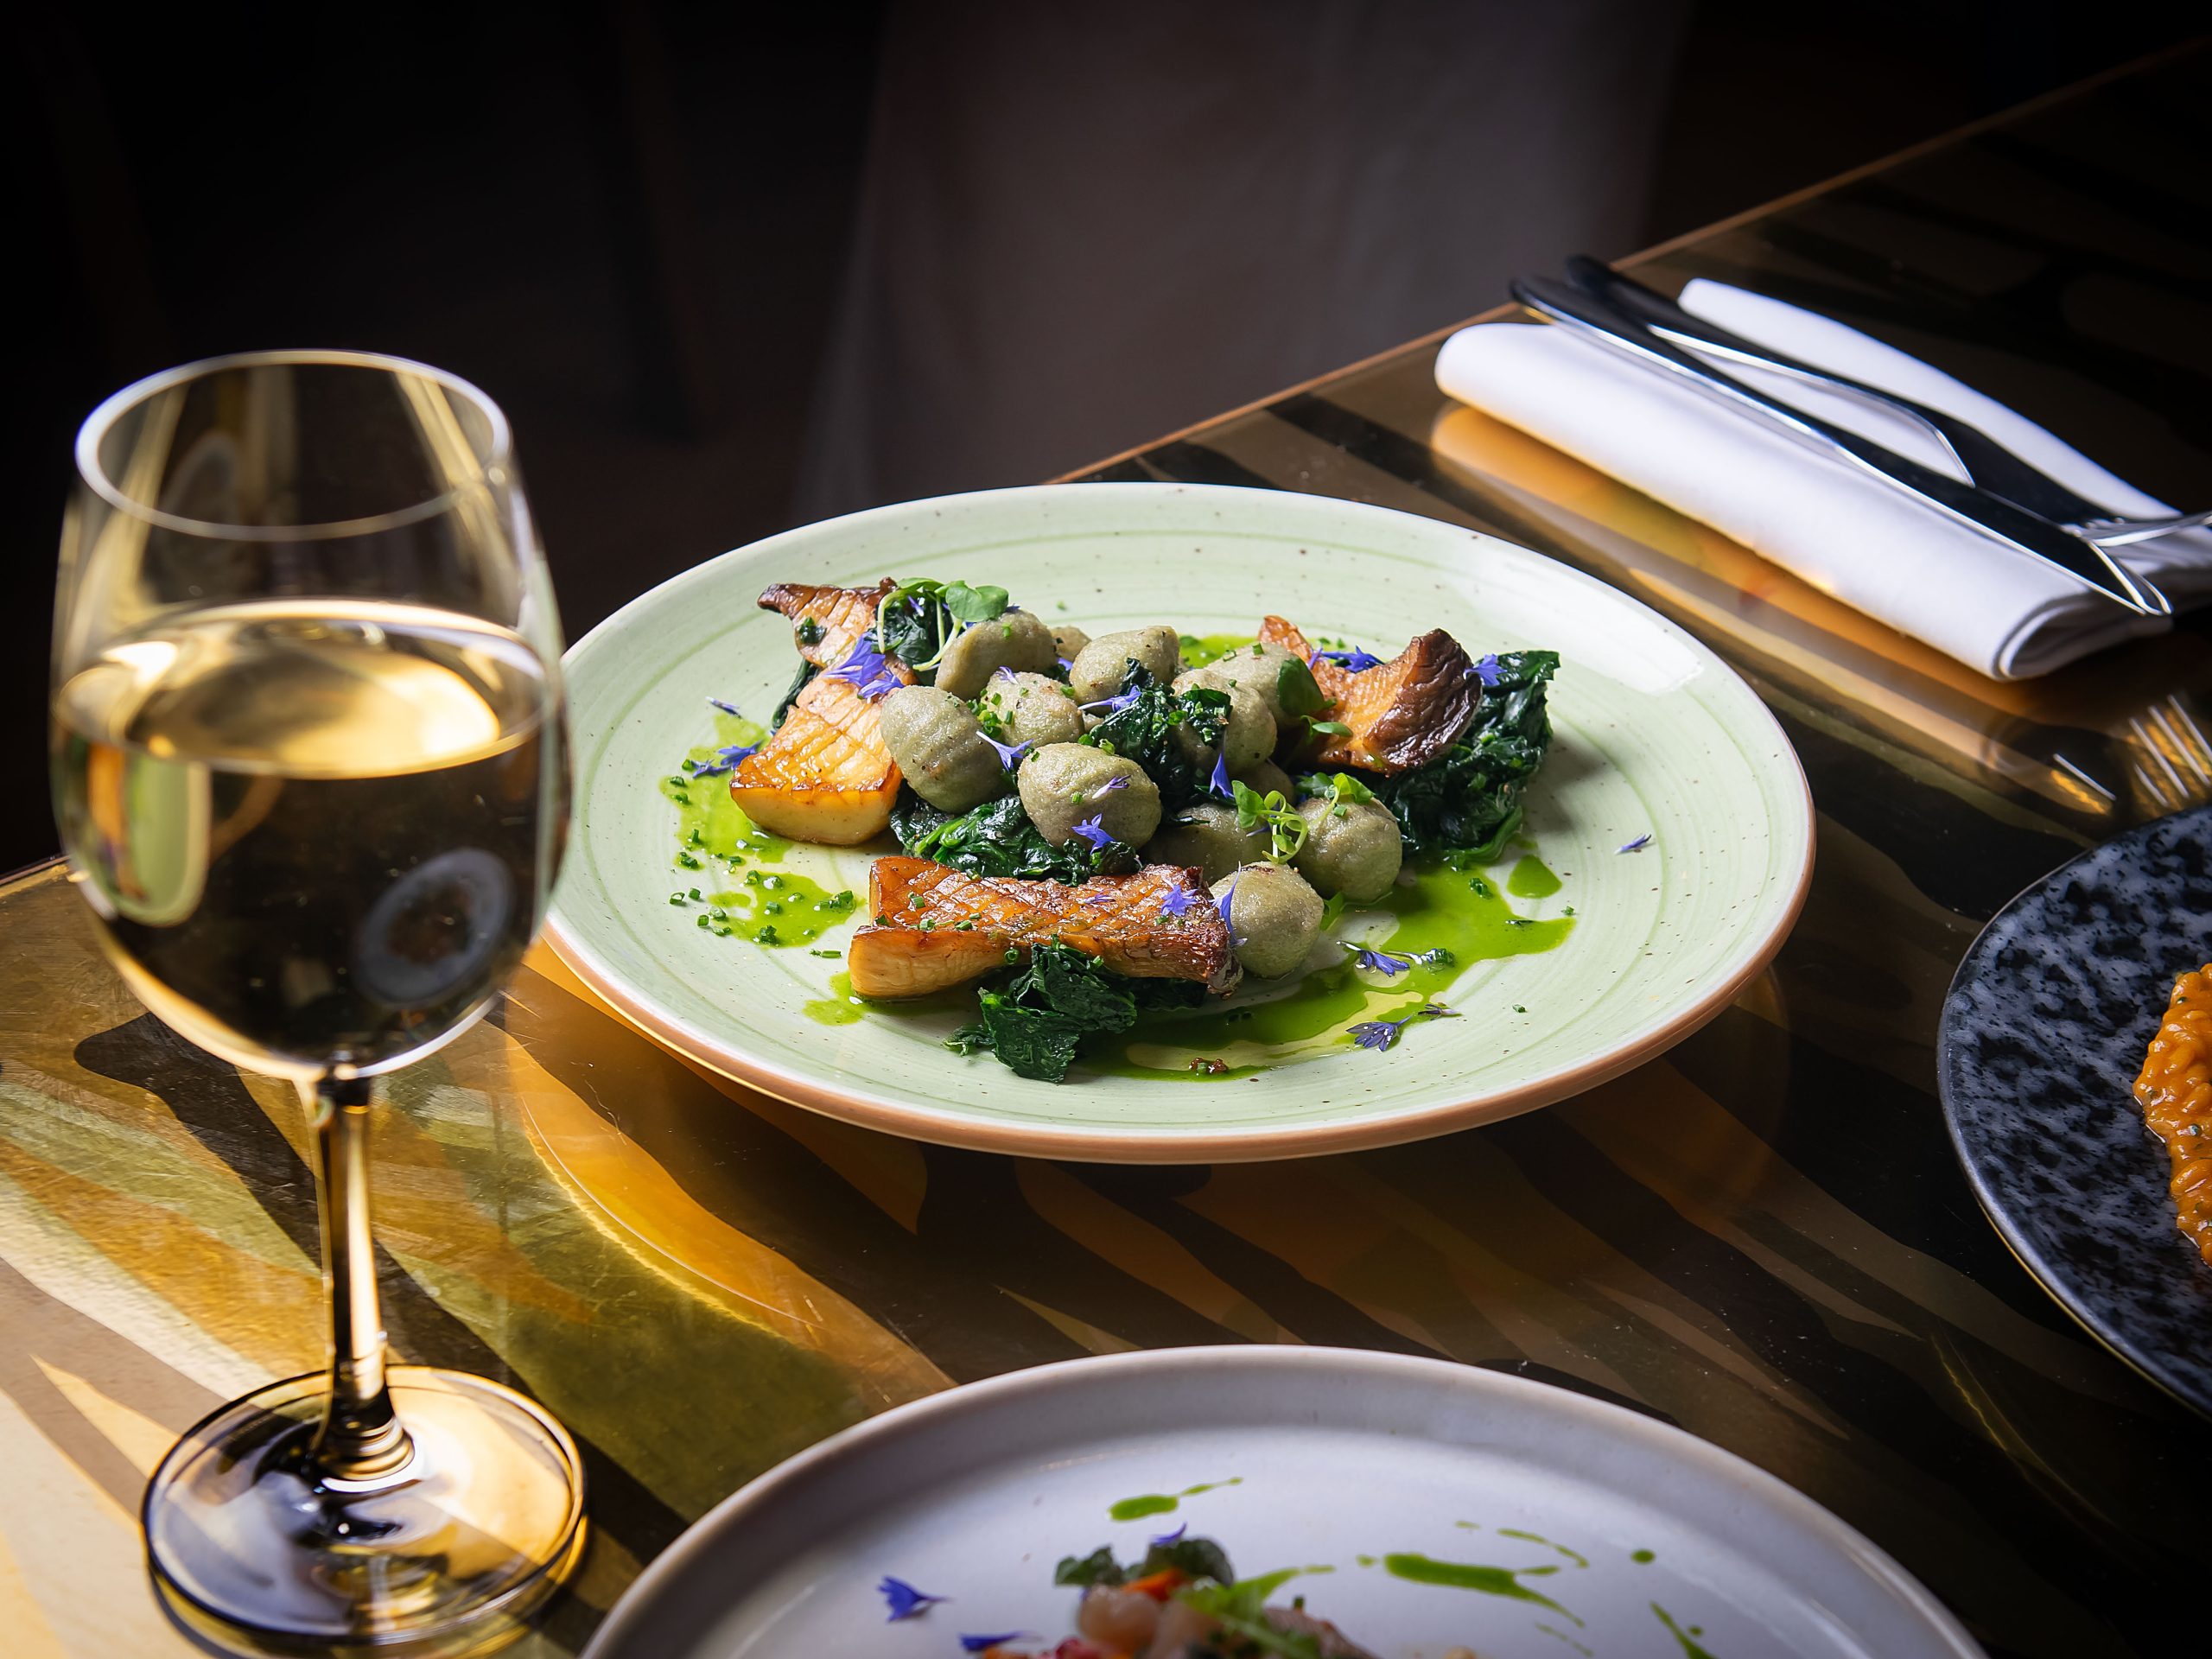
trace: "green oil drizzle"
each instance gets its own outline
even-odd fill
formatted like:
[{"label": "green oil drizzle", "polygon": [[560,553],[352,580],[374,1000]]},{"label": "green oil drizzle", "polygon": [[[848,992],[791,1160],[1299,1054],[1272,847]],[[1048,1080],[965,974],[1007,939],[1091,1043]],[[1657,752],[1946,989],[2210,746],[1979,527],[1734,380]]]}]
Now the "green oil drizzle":
[{"label": "green oil drizzle", "polygon": [[1507,891],[1514,896],[1534,899],[1548,897],[1560,891],[1562,885],[1560,879],[1534,855],[1525,855],[1517,861],[1506,882]]},{"label": "green oil drizzle", "polygon": [[1540,1632],[1554,1637],[1567,1644],[1587,1659],[1596,1659],[1592,1650],[1555,1627],[1540,1623],[1534,1627]]},{"label": "green oil drizzle", "polygon": [[[1415,1553],[1392,1553],[1382,1558],[1385,1569],[1394,1576],[1414,1582],[1462,1589],[1539,1605],[1565,1618],[1580,1628],[1584,1622],[1556,1602],[1518,1583],[1515,1571],[1500,1567],[1440,1561]],[[1522,1569],[1523,1574],[1555,1569]]]},{"label": "green oil drizzle", "polygon": [[769,734],[759,723],[717,712],[715,716],[718,744],[696,747],[685,754],[686,766],[660,781],[661,793],[678,808],[676,864],[685,870],[702,868],[704,859],[718,859],[735,868],[779,861],[789,852],[790,842],[760,830],[731,797],[728,773],[702,777],[690,776],[690,765],[712,762],[718,746],[762,742]]},{"label": "green oil drizzle", "polygon": [[1693,1624],[1686,1632],[1667,1611],[1655,1602],[1649,1605],[1651,1611],[1677,1642],[1686,1659],[1714,1659],[1714,1656],[1693,1638],[1703,1635],[1701,1628]]},{"label": "green oil drizzle", "polygon": [[1555,1550],[1579,1567],[1586,1568],[1590,1564],[1586,1557],[1567,1547],[1532,1532],[1511,1529],[1500,1529],[1498,1535],[1535,1543]]},{"label": "green oil drizzle", "polygon": [[[1495,885],[1469,872],[1442,868],[1424,873],[1370,907],[1393,914],[1396,925],[1374,947],[1408,957],[1441,948],[1452,955],[1450,963],[1422,963],[1389,979],[1358,971],[1348,952],[1344,962],[1307,975],[1291,993],[1275,1000],[1185,1019],[1143,1021],[1129,1036],[1085,1056],[1089,1068],[1121,1076],[1204,1082],[1230,1081],[1290,1060],[1306,1058],[1347,1046],[1344,1028],[1357,1021],[1400,1017],[1419,1003],[1435,999],[1472,963],[1545,952],[1561,944],[1575,926],[1573,918],[1533,919],[1519,916]],[[1228,1070],[1212,1074],[1192,1072],[1189,1065],[1197,1058],[1222,1061]],[[1418,1044],[1422,1033],[1415,1028],[1401,1040]]]},{"label": "green oil drizzle", "polygon": [[1179,637],[1180,657],[1185,669],[1203,666],[1216,661],[1230,652],[1255,644],[1255,636],[1222,633],[1202,636],[1184,634]]},{"label": "green oil drizzle", "polygon": [[1377,1557],[1367,1554],[1359,1554],[1355,1557],[1357,1564],[1363,1567],[1371,1567],[1377,1564]]},{"label": "green oil drizzle", "polygon": [[[661,779],[659,788],[677,810],[676,868],[687,875],[721,874],[726,885],[709,893],[693,885],[670,895],[672,906],[696,909],[699,927],[721,938],[739,938],[770,948],[807,945],[844,921],[858,906],[850,891],[832,892],[806,876],[770,868],[790,852],[790,842],[760,830],[731,797],[728,774],[691,776],[688,766]],[[718,746],[763,742],[768,733],[757,722],[717,712],[715,718],[718,744],[696,747],[687,753],[687,764],[712,761]]]},{"label": "green oil drizzle", "polygon": [[817,1023],[831,1027],[849,1025],[861,1020],[865,1006],[861,1000],[853,995],[850,973],[842,971],[830,976],[829,997],[807,1001],[802,1004],[802,1013]]},{"label": "green oil drizzle", "polygon": [[809,878],[787,872],[749,868],[736,887],[702,897],[697,925],[721,938],[741,938],[767,948],[805,945],[842,924],[855,910],[859,900],[849,889],[833,893]]},{"label": "green oil drizzle", "polygon": [[1124,1499],[1113,1503],[1109,1510],[1109,1518],[1116,1522],[1125,1522],[1173,1511],[1179,1506],[1177,1497],[1162,1494],[1147,1494]]},{"label": "green oil drizzle", "polygon": [[1647,1548],[1634,1551],[1630,1558],[1632,1561],[1640,1564],[1648,1564],[1656,1559],[1655,1552]]},{"label": "green oil drizzle", "polygon": [[1109,1507],[1109,1517],[1116,1521],[1128,1521],[1173,1511],[1178,1508],[1181,1499],[1243,1484],[1243,1477],[1234,1477],[1224,1480],[1194,1484],[1176,1494],[1146,1494],[1122,1500]]}]

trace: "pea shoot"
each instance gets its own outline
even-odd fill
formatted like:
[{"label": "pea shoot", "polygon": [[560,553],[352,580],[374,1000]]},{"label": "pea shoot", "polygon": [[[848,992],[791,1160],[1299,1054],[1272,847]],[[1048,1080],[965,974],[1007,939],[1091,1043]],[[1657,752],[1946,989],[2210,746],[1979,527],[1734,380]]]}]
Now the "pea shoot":
[{"label": "pea shoot", "polygon": [[1268,791],[1263,795],[1239,779],[1232,781],[1238,829],[1249,830],[1265,825],[1269,836],[1268,861],[1277,864],[1290,862],[1304,846],[1308,827],[1305,820],[1280,791]]}]

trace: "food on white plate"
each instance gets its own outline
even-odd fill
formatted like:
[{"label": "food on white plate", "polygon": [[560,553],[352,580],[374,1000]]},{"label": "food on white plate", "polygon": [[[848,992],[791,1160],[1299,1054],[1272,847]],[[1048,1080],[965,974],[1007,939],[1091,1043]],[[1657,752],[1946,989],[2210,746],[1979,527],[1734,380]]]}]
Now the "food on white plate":
[{"label": "food on white plate", "polygon": [[[884,579],[870,588],[777,583],[759,601],[791,621],[798,670],[767,729],[694,760],[676,795],[721,773],[749,828],[791,840],[850,847],[893,836],[905,855],[878,859],[846,963],[854,996],[887,1004],[979,982],[978,1018],[948,1043],[963,1054],[990,1053],[1023,1076],[1061,1081],[1091,1043],[1149,1020],[1193,1017],[1243,986],[1338,991],[1356,975],[1360,993],[1341,1005],[1370,1016],[1342,1030],[1359,1047],[1387,1052],[1412,1025],[1454,1012],[1435,999],[1455,963],[1434,912],[1502,898],[1474,870],[1512,840],[1552,735],[1544,701],[1557,656],[1531,650],[1476,657],[1441,629],[1421,634],[1388,659],[1340,640],[1317,645],[1287,619],[1266,615],[1250,639],[1196,640],[1165,623],[1090,634],[1014,605],[1006,589],[959,582]],[[1573,925],[1558,922],[1491,953],[1543,949]],[[816,937],[818,928],[749,935],[772,946]],[[1198,1060],[1192,1071],[1224,1076],[1228,1063]],[[1340,944],[1334,931],[1350,913],[1360,927]],[[1535,918],[1500,912],[1503,927],[1535,926]]]},{"label": "food on white plate", "polygon": [[[1106,1545],[1085,1558],[1066,1557],[1056,1567],[1054,1583],[1080,1587],[1073,1636],[1046,1648],[1035,1645],[1041,1638],[1005,1638],[978,1648],[987,1659],[1375,1659],[1375,1656],[1327,1621],[1305,1610],[1303,1597],[1288,1590],[1300,1575],[1296,1568],[1239,1581],[1223,1548],[1211,1539],[1187,1537],[1179,1533],[1153,1541],[1141,1561],[1123,1567]],[[963,1636],[963,1647],[982,1639]]]}]

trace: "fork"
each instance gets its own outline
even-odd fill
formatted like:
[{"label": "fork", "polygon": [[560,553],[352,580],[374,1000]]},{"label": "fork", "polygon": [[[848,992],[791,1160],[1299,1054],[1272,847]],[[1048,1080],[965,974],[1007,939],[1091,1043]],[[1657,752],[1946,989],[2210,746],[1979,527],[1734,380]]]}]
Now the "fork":
[{"label": "fork", "polygon": [[1834,371],[1823,369],[1775,349],[1755,343],[1696,315],[1592,257],[1577,255],[1567,261],[1566,274],[1572,283],[1593,297],[1613,305],[1662,334],[1706,353],[1873,400],[1912,419],[1948,453],[1975,485],[2077,537],[2108,549],[2212,524],[2212,511],[2153,519],[2115,515],[2101,504],[2081,496],[1962,418]]},{"label": "fork", "polygon": [[2126,810],[2151,817],[2164,817],[2212,798],[2212,741],[2200,724],[2190,694],[2181,691],[2126,715],[2124,732],[2113,732],[2020,716],[2005,721],[1986,734],[1995,747],[2044,767],[2081,811],[2101,817]]}]

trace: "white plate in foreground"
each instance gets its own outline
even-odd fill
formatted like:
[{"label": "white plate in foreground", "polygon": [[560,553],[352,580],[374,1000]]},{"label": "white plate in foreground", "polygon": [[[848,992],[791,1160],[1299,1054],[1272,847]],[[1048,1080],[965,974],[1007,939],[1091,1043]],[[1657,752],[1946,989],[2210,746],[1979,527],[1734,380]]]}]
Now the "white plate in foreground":
[{"label": "white plate in foreground", "polygon": [[[695,1060],[790,1102],[896,1134],[987,1150],[1122,1162],[1276,1158],[1402,1141],[1511,1115],[1590,1087],[1662,1051],[1721,1010],[1778,950],[1809,880],[1813,826],[1804,780],[1783,734],[1751,690],[1703,645],[1624,594],[1541,555],[1434,520],[1330,499],[1258,490],[1135,484],[1040,486],[913,502],[811,525],[725,555],[646,593],[573,647],[565,665],[576,745],[577,798],[572,845],[547,931],[576,974],[633,1022]],[[1427,1021],[1388,1053],[1359,1049],[1332,1028],[1256,1077],[1076,1074],[1057,1087],[943,1048],[974,1003],[817,1024],[838,962],[714,936],[670,894],[709,879],[676,867],[677,812],[660,787],[691,747],[713,741],[711,696],[764,717],[784,692],[797,663],[786,621],[754,604],[772,581],[866,586],[886,574],[1001,584],[1026,607],[1095,632],[1166,620],[1189,634],[1252,634],[1268,612],[1390,656],[1426,629],[1446,627],[1472,653],[1548,646],[1563,657],[1550,699],[1556,741],[1529,793],[1526,833],[1564,887],[1522,907],[1537,918],[1575,916],[1566,942],[1545,953],[1469,963],[1443,996],[1462,1018]],[[887,842],[870,849],[793,848],[785,868],[865,898],[868,864]],[[858,917],[817,942],[840,950]]]},{"label": "white plate in foreground", "polygon": [[[1981,1650],[1935,1599],[1868,1541],[1775,1478],[1680,1430],[1556,1388],[1437,1360],[1336,1349],[1240,1347],[1176,1350],[1086,1359],[1020,1372],[910,1404],[832,1438],[753,1483],[709,1513],[639,1578],[595,1637],[585,1659],[759,1659],[808,1654],[921,1659],[960,1655],[960,1634],[1037,1631],[1041,1650],[1073,1630],[1075,1592],[1051,1585],[1054,1562],[1110,1542],[1124,1561],[1177,1525],[1221,1541],[1241,1575],[1306,1568],[1286,1590],[1383,1659],[1434,1659],[1456,1645],[1479,1654],[1775,1659],[1788,1656],[1967,1659]],[[918,1618],[891,1624],[875,1585],[887,1574],[950,1599]],[[1113,1506],[1148,1495],[1177,1496],[1174,1508],[1117,1522]],[[1427,1581],[1459,1576],[1488,1590]]]}]

